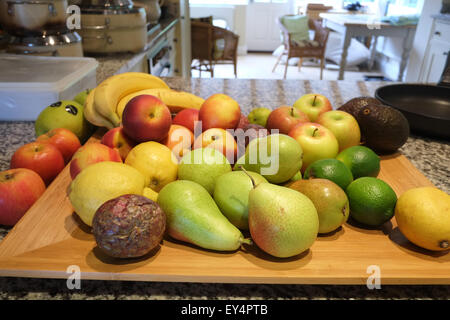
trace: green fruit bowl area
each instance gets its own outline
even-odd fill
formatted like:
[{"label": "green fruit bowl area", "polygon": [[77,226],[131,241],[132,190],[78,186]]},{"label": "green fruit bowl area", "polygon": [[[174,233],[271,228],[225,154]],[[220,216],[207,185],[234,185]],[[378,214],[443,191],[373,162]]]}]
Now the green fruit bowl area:
[{"label": "green fruit bowl area", "polygon": [[128,101],[123,111],[125,121],[133,118],[133,126],[126,122],[106,131],[99,141],[89,141],[89,148],[81,147],[92,133],[94,126],[84,116],[84,105],[88,104],[90,91],[80,93],[73,101],[59,101],[45,108],[36,120],[36,135],[40,136],[56,128],[66,128],[77,136],[81,145],[71,153],[70,170],[73,179],[69,189],[69,198],[78,216],[92,231],[100,250],[116,259],[146,255],[160,244],[162,235],[204,250],[231,252],[251,246],[276,259],[298,257],[312,247],[316,240],[353,225],[369,230],[382,228],[396,215],[423,218],[423,210],[430,210],[428,219],[422,227],[405,222],[399,228],[415,245],[438,251],[448,250],[450,238],[450,197],[443,192],[432,195],[442,202],[438,205],[430,200],[411,197],[406,201],[380,176],[382,155],[395,153],[409,137],[409,127],[402,116],[372,98],[363,97],[352,99],[337,109],[324,95],[312,93],[301,97],[290,106],[257,107],[245,117],[235,99],[222,94],[209,97],[196,109],[173,125],[168,107],[158,99],[136,97]]}]

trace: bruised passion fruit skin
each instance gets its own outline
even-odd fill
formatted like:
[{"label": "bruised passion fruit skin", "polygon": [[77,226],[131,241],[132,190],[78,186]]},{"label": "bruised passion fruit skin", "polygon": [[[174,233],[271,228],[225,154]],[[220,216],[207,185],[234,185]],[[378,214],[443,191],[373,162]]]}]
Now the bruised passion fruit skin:
[{"label": "bruised passion fruit skin", "polygon": [[98,247],[105,253],[110,256],[118,258],[131,258],[140,257],[148,253],[160,243],[163,237],[166,226],[166,216],[157,203],[141,195],[127,194],[118,197],[108,201],[101,205],[94,215],[92,227],[94,236]]}]

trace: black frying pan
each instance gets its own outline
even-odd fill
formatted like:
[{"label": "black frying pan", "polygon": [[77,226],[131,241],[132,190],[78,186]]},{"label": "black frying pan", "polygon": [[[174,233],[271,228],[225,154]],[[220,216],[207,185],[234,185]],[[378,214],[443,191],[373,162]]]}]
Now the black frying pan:
[{"label": "black frying pan", "polygon": [[384,86],[377,89],[374,96],[384,104],[395,108],[402,112],[408,120],[410,125],[411,131],[428,136],[450,139],[450,66],[449,62],[450,58],[450,53],[447,58],[447,62],[442,76],[440,81],[437,85],[413,84],[397,84]]}]

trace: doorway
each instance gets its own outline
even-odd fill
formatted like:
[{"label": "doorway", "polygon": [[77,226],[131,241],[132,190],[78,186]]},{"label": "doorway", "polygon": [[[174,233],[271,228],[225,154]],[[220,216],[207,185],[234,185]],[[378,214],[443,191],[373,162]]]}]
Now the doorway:
[{"label": "doorway", "polygon": [[276,49],[280,44],[281,39],[279,27],[276,22],[279,17],[286,14],[294,14],[294,0],[250,0],[247,9],[247,51],[257,51],[270,52]]}]

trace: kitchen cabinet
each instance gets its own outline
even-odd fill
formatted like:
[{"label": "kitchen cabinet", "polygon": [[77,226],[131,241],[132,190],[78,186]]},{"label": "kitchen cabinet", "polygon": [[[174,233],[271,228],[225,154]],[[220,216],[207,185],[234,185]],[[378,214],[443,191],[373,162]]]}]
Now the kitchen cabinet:
[{"label": "kitchen cabinet", "polygon": [[425,55],[419,80],[420,82],[431,83],[439,82],[441,76],[450,50],[450,20],[434,20],[430,39],[428,45],[428,49]]}]

